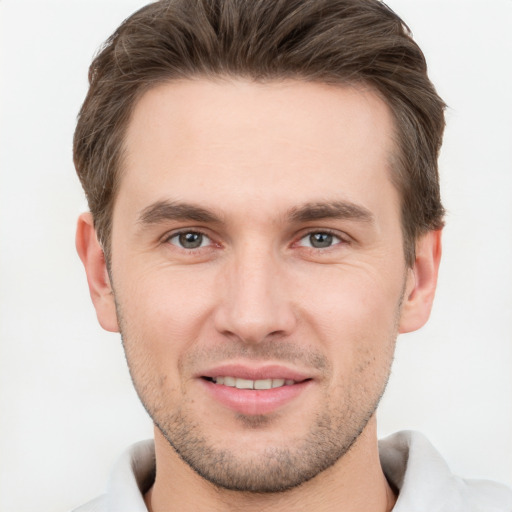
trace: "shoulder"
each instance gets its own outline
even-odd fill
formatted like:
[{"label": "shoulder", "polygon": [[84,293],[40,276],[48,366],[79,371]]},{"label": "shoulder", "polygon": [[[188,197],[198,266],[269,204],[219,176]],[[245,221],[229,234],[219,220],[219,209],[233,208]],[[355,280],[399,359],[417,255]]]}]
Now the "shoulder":
[{"label": "shoulder", "polygon": [[502,484],[496,482],[484,480],[477,480],[461,479],[461,493],[465,495],[468,503],[472,508],[468,509],[477,512],[512,512],[512,489]]},{"label": "shoulder", "polygon": [[70,512],[147,512],[144,500],[144,494],[153,484],[156,469],[155,462],[154,443],[151,439],[134,444],[122,454],[113,467],[107,486],[106,493],[91,501]]},{"label": "shoulder", "polygon": [[397,490],[399,495],[394,512],[407,512],[413,510],[417,512],[512,512],[512,490],[504,485],[489,481],[464,479],[453,474],[440,454],[424,436],[417,432],[406,431],[396,433],[381,441],[379,445],[381,462],[386,477]]}]

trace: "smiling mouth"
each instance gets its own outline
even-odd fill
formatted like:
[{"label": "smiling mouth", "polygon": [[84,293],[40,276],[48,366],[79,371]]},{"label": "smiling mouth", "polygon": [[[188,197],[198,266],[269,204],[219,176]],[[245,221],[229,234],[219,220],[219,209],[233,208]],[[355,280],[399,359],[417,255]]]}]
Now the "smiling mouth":
[{"label": "smiling mouth", "polygon": [[253,380],[228,376],[219,376],[217,377],[202,377],[206,380],[218,385],[222,385],[239,389],[248,390],[265,390],[283,387],[286,386],[292,386],[300,382],[304,382],[311,379],[306,379],[302,381],[297,381],[289,379],[265,379]]}]

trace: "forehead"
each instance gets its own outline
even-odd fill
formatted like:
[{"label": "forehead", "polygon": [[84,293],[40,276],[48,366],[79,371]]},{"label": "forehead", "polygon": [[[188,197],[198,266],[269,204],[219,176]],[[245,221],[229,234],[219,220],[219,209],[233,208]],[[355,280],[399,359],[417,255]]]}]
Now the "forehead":
[{"label": "forehead", "polygon": [[390,188],[389,165],[393,148],[393,120],[387,105],[371,90],[297,81],[258,83],[240,80],[211,80],[197,79],[162,84],[144,94],[135,106],[124,141],[125,155],[118,201],[129,195],[134,207],[141,209],[157,199],[190,199],[189,195],[207,207],[247,206],[257,201],[260,209],[275,210],[277,203],[289,209],[296,203],[328,199],[352,199],[357,195],[362,202]]}]

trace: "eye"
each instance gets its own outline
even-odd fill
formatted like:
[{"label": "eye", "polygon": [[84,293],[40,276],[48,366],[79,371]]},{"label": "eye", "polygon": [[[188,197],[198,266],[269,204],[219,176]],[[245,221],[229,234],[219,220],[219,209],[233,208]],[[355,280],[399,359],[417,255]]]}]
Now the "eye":
[{"label": "eye", "polygon": [[168,242],[174,245],[184,249],[196,249],[210,245],[211,245],[211,240],[207,236],[200,232],[189,231],[177,233],[168,238]]},{"label": "eye", "polygon": [[342,242],[341,238],[331,233],[318,231],[320,232],[316,232],[310,233],[302,238],[300,240],[298,245],[305,247],[309,247],[313,248],[318,249],[328,248],[332,246]]}]

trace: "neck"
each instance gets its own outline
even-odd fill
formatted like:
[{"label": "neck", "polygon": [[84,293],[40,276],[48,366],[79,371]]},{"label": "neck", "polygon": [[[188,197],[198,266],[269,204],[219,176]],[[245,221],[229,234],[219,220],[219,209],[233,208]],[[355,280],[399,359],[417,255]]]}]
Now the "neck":
[{"label": "neck", "polygon": [[149,512],[167,512],[171,510],[178,510],[182,512],[222,512],[243,510],[249,512],[265,510],[274,512],[289,511],[304,512],[308,511],[323,512],[348,510],[352,512],[388,512],[393,508],[396,498],[385,477],[380,464],[376,432],[375,415],[349,451],[334,465],[298,487],[285,492],[263,494],[238,492],[218,488],[195,473],[187,464],[182,461],[162,435],[155,427],[155,444],[157,467],[155,483],[145,496],[146,504]]}]

